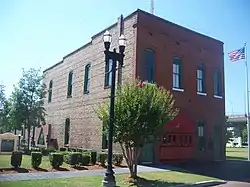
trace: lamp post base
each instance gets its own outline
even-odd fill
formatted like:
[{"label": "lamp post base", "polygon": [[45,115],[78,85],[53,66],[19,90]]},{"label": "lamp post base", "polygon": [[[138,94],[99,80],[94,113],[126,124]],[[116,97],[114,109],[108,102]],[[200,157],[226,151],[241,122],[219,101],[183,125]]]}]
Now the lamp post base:
[{"label": "lamp post base", "polygon": [[115,178],[113,174],[105,174],[105,176],[102,182],[102,187],[116,187],[116,182]]}]

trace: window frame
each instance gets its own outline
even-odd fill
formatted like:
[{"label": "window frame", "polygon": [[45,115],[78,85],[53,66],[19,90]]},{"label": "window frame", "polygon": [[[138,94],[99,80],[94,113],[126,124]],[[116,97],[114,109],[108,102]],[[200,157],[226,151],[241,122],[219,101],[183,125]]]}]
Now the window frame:
[{"label": "window frame", "polygon": [[[196,74],[197,84],[196,82],[197,88],[197,94],[202,95],[206,95],[206,70],[205,65],[201,62],[200,62],[197,68]],[[201,77],[200,78],[199,73],[201,73]],[[201,89],[200,87],[201,84]]]},{"label": "window frame", "polygon": [[214,70],[214,78],[213,76],[214,80],[213,82],[214,86],[214,97],[221,98],[222,98],[222,73],[221,69],[217,68]]},{"label": "window frame", "polygon": [[50,80],[49,84],[48,95],[48,103],[51,103],[52,101],[52,94],[53,84],[53,80]]},{"label": "window frame", "polygon": [[[142,69],[142,80],[151,83],[155,83],[156,79],[155,75],[156,63],[156,55],[155,50],[151,49],[152,48],[148,48],[144,50],[143,49],[142,60],[143,58]],[[148,58],[149,57],[151,58]]]},{"label": "window frame", "polygon": [[[180,58],[176,56],[174,56],[172,60],[173,60],[172,67],[172,86],[173,90],[180,91],[184,91],[183,87],[182,78],[182,62],[181,58]],[[175,66],[177,66],[178,70],[178,71],[175,72],[175,68],[176,70]],[[177,81],[175,81],[178,76],[178,83],[175,82]],[[178,86],[176,85],[177,83],[178,85]]]},{"label": "window frame", "polygon": [[108,59],[105,63],[105,75],[104,84],[104,88],[110,88],[112,84],[112,67],[113,61],[112,59]]},{"label": "window frame", "polygon": [[68,81],[67,94],[67,98],[71,98],[72,97],[73,87],[73,70],[69,72],[68,77]]},{"label": "window frame", "polygon": [[66,118],[65,122],[64,135],[64,145],[68,145],[69,144],[70,136],[70,118]]},{"label": "window frame", "polygon": [[84,93],[84,94],[88,94],[90,90],[90,78],[91,78],[90,74],[91,68],[91,64],[89,63],[85,65],[84,78],[84,91],[83,89]]}]

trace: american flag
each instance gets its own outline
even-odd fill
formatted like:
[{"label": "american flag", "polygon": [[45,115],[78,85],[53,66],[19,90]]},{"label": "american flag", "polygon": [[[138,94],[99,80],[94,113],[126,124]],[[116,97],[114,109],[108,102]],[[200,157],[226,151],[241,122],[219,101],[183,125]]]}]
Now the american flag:
[{"label": "american flag", "polygon": [[229,53],[228,54],[231,62],[233,62],[243,59],[245,59],[245,47],[242,48],[237,50],[235,50]]}]

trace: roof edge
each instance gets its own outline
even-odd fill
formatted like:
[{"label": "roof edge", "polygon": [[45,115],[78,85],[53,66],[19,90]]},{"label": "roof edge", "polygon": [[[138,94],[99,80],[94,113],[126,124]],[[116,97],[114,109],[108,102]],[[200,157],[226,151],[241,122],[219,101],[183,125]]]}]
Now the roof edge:
[{"label": "roof edge", "polygon": [[152,14],[143,10],[139,9],[136,11],[144,14],[145,14],[149,16],[154,17],[154,18],[167,23],[183,29],[196,34],[206,38],[211,39],[219,43],[223,44],[225,43],[221,41],[212,37],[206,35],[193,30],[183,26],[177,24],[167,20],[158,16]]},{"label": "roof edge", "polygon": [[[75,50],[68,54],[64,56],[62,61],[59,61],[61,62],[55,64],[48,68],[43,71],[43,73],[44,73],[49,70],[50,70],[59,65],[62,64],[64,59],[86,47],[91,44],[92,44],[93,39],[97,37],[103,33],[107,30],[109,30],[114,27],[116,26],[117,22],[116,22],[102,30],[96,34],[91,37],[91,41],[87,43]],[[131,13],[127,16],[124,19],[124,21],[128,19],[134,15],[138,12],[142,10],[138,9],[137,10]]]}]

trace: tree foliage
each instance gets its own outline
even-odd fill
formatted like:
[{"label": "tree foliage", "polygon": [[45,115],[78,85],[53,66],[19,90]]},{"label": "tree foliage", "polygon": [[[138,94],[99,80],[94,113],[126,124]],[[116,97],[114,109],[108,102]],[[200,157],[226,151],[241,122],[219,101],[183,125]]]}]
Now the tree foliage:
[{"label": "tree foliage", "polygon": [[245,125],[244,128],[243,127],[241,134],[242,132],[242,136],[243,142],[247,142],[248,136],[247,129],[247,125]]},{"label": "tree foliage", "polygon": [[5,91],[5,86],[1,84],[0,85],[0,111],[1,111],[3,107],[6,100]]},{"label": "tree foliage", "polygon": [[7,116],[6,114],[8,110],[6,109],[8,109],[7,106],[8,106],[7,103],[5,92],[5,86],[1,84],[0,85],[0,130],[1,132],[5,131],[6,127],[7,120]]},{"label": "tree foliage", "polygon": [[[114,124],[114,142],[120,144],[122,148],[123,152],[125,158],[131,173],[131,177],[135,178],[137,175],[137,167],[138,157],[140,153],[141,147],[150,141],[151,137],[156,136],[162,129],[164,125],[174,118],[177,114],[178,110],[174,108],[174,102],[173,95],[168,91],[161,87],[156,86],[151,84],[144,84],[137,80],[138,81],[126,83],[117,91],[115,101],[115,116],[113,120]],[[104,128],[107,132],[109,121],[109,103],[106,103],[97,110],[98,118],[103,122]]]}]

